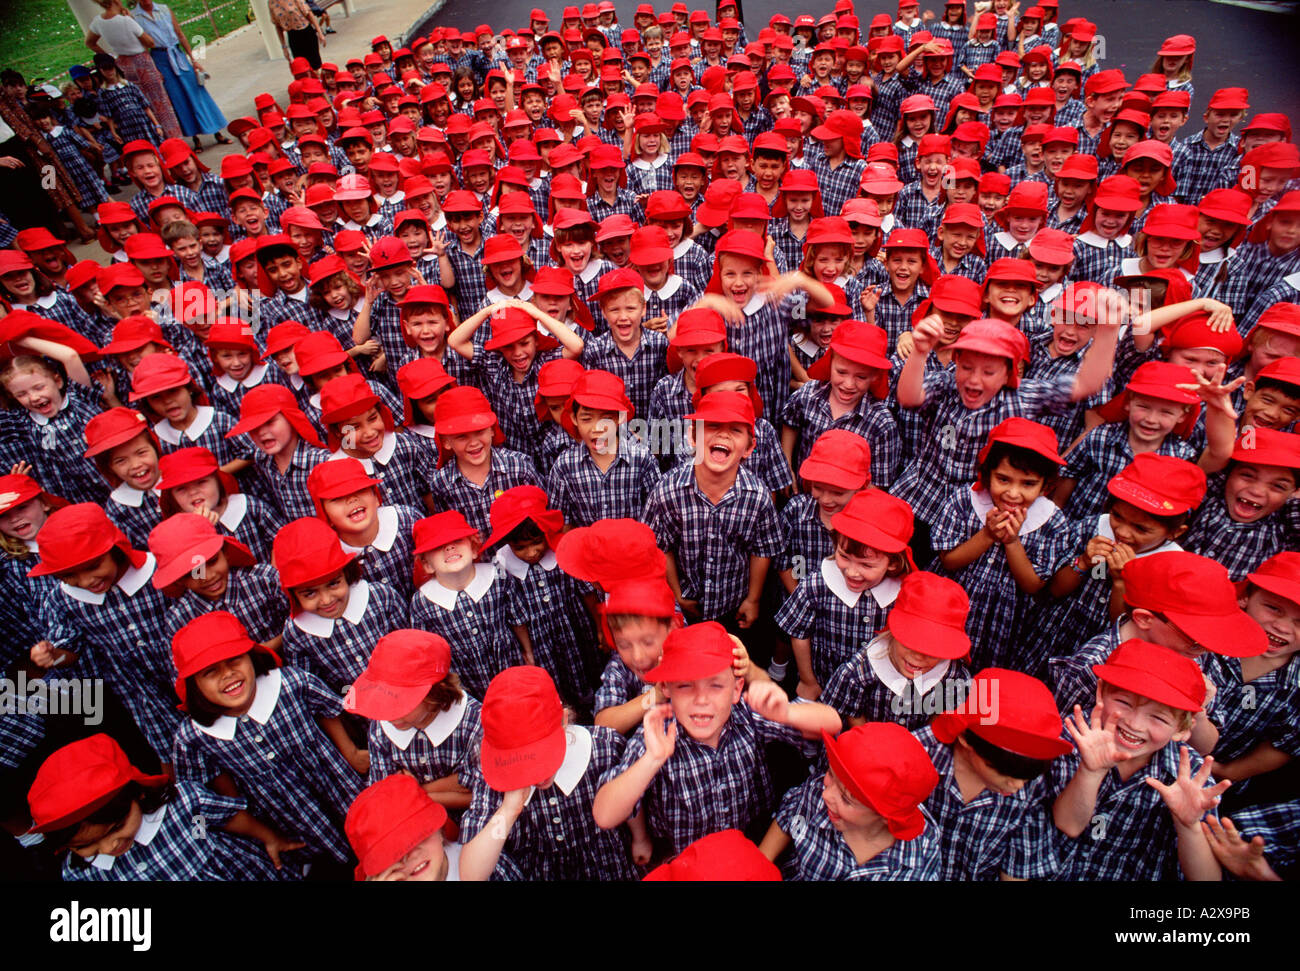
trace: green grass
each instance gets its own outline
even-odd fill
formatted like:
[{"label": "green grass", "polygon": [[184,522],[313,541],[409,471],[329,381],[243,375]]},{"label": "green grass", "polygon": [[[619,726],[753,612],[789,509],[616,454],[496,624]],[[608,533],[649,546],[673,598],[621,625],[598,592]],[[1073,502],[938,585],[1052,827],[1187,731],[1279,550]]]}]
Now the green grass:
[{"label": "green grass", "polygon": [[[0,5],[0,67],[12,68],[22,73],[29,83],[38,78],[59,83],[67,79],[67,68],[74,63],[88,63],[92,54],[84,44],[84,34],[65,0],[1,0]],[[169,4],[190,40],[196,44],[199,37],[210,41],[248,23],[250,15],[247,3],[238,2],[213,12],[217,31],[213,34],[213,21],[208,18],[203,0],[172,0]],[[183,23],[191,17],[200,18],[191,23]],[[224,0],[208,0],[214,6]]]}]

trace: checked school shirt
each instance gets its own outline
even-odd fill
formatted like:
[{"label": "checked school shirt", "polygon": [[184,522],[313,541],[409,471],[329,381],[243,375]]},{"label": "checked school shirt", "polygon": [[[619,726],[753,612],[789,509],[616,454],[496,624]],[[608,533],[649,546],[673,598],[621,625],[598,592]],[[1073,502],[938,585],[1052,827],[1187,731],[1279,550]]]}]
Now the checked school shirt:
[{"label": "checked school shirt", "polygon": [[316,509],[307,487],[307,479],[312,469],[318,464],[329,459],[329,452],[311,445],[299,438],[295,442],[290,464],[283,473],[276,466],[274,457],[259,449],[253,455],[254,467],[265,485],[279,510],[288,519],[316,516]]},{"label": "checked school shirt", "polygon": [[632,403],[636,415],[647,415],[651,396],[657,382],[667,375],[666,357],[668,345],[667,337],[663,333],[642,328],[638,345],[630,357],[614,343],[613,335],[609,332],[587,339],[582,355],[582,364],[588,370],[605,370],[623,380],[628,400]]},{"label": "checked school shirt", "polygon": [[581,442],[572,444],[558,456],[550,472],[546,488],[552,507],[563,512],[565,523],[571,527],[591,525],[599,520],[617,518],[638,518],[660,477],[658,464],[648,450],[620,427],[618,433],[617,452],[611,465],[602,472],[597,466],[586,444]]},{"label": "checked school shirt", "polygon": [[1241,580],[1278,551],[1295,548],[1295,537],[1289,533],[1284,510],[1278,510],[1262,519],[1247,523],[1235,521],[1228,512],[1224,490],[1227,474],[1221,471],[1211,478],[1205,499],[1194,513],[1189,529],[1179,542],[1184,549],[1215,560],[1224,566],[1233,582]]},{"label": "checked school shirt", "polygon": [[834,550],[831,534],[821,520],[818,503],[807,492],[793,495],[780,512],[782,533],[787,537],[785,549],[774,559],[773,568],[778,571],[795,570],[794,578],[798,581],[814,572],[823,559],[832,555]]},{"label": "checked school shirt", "polygon": [[809,381],[796,390],[786,402],[782,415],[783,423],[799,432],[792,464],[796,470],[809,455],[815,442],[825,431],[834,428],[850,431],[862,437],[870,445],[871,461],[871,484],[885,490],[890,489],[902,457],[902,445],[896,422],[886,405],[867,392],[853,409],[837,418],[832,417],[830,403],[831,385],[829,381]]},{"label": "checked school shirt", "polygon": [[[1133,454],[1129,439],[1129,426],[1126,420],[1096,426],[1088,431],[1080,442],[1070,453],[1062,477],[1076,481],[1063,510],[1068,518],[1077,519],[1100,514],[1104,509],[1108,495],[1107,482],[1133,462]],[[1187,441],[1172,433],[1164,438],[1156,453],[1171,456],[1195,463],[1199,454]]]},{"label": "checked school shirt", "polygon": [[380,720],[371,721],[368,729],[368,750],[372,759],[368,780],[371,785],[393,774],[406,771],[422,784],[455,775],[463,782],[469,778],[478,759],[482,735],[479,703],[467,695],[463,695],[446,710],[438,712],[425,728],[398,729],[391,722]]},{"label": "checked school shirt", "polygon": [[309,611],[300,611],[284,623],[282,649],[285,663],[309,672],[325,683],[341,697],[366,668],[375,644],[388,633],[408,626],[409,603],[385,583],[360,580],[349,586],[348,601],[340,618],[330,619]]},{"label": "checked school shirt", "polygon": [[836,709],[844,718],[868,721],[894,721],[911,730],[926,726],[936,713],[954,708],[963,701],[971,679],[968,671],[961,662],[944,659],[913,682],[897,671],[888,658],[888,636],[881,634],[857,650],[824,684],[820,701]]},{"label": "checked school shirt", "polygon": [[482,487],[464,477],[454,456],[449,457],[446,463],[433,477],[430,493],[438,510],[454,509],[462,513],[470,525],[486,536],[490,533],[489,513],[491,504],[499,494],[517,485],[544,485],[531,458],[521,453],[500,447],[493,447],[490,456],[490,468]]},{"label": "checked school shirt", "polygon": [[705,496],[695,480],[695,465],[687,463],[678,466],[662,476],[646,503],[643,519],[654,531],[662,548],[675,554],[684,598],[698,600],[702,618],[711,619],[734,613],[749,593],[750,556],[775,557],[786,544],[769,492],[751,473],[739,468],[732,486],[716,505]]},{"label": "checked school shirt", "polygon": [[1268,742],[1292,757],[1300,756],[1300,729],[1295,714],[1300,710],[1300,662],[1293,654],[1288,663],[1247,683],[1242,680],[1241,659],[1207,652],[1202,663],[1207,675],[1217,688],[1214,706],[1216,719],[1222,719],[1219,738],[1212,753],[1216,761],[1230,761],[1244,756],[1257,745]]},{"label": "checked school shirt", "polygon": [[166,615],[165,622],[170,637],[193,619],[215,610],[227,610],[243,623],[252,638],[259,643],[265,643],[280,635],[288,612],[287,602],[275,568],[262,562],[245,567],[229,568],[226,588],[222,596],[215,600],[205,598],[188,589],[175,601]]}]

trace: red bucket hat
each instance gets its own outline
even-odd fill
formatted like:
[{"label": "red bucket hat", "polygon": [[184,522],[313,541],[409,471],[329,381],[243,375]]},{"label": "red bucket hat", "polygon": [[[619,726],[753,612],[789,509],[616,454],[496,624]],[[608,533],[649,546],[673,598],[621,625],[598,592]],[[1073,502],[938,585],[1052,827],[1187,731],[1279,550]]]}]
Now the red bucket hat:
[{"label": "red bucket hat", "polygon": [[781,881],[781,871],[739,830],[729,829],[707,835],[688,845],[677,857],[654,868],[642,879],[646,882],[724,881],[729,882],[752,881]]},{"label": "red bucket hat", "polygon": [[123,532],[109,520],[102,507],[94,503],[80,503],[66,506],[51,513],[40,532],[40,562],[26,573],[28,577],[44,576],[64,571],[99,558],[114,548],[119,549],[127,558],[132,567],[139,568],[146,562],[147,556],[144,552],[132,549]]},{"label": "red bucket hat", "polygon": [[904,646],[932,657],[958,659],[966,657],[970,650],[970,640],[965,629],[970,600],[961,585],[951,579],[927,572],[911,572],[902,578],[897,597],[887,619],[887,628]]},{"label": "red bucket hat", "polygon": [[575,381],[585,370],[579,361],[570,359],[560,358],[545,363],[538,369],[538,389],[534,399],[535,412],[540,422],[548,419],[549,410],[544,398],[562,398],[567,401]]},{"label": "red bucket hat", "polygon": [[241,621],[228,611],[216,610],[199,616],[182,627],[172,637],[172,659],[177,672],[175,690],[181,702],[180,710],[187,710],[185,681],[211,665],[255,651],[269,656],[278,668],[281,659],[273,651],[252,639]]},{"label": "red bucket hat", "polygon": [[135,768],[117,741],[105,734],[100,733],[76,741],[56,750],[42,763],[27,794],[32,822],[31,833],[51,832],[71,827],[108,803],[132,781],[152,789],[160,789],[170,782],[168,774],[148,775]]},{"label": "red bucket hat", "polygon": [[1197,712],[1203,709],[1206,693],[1205,676],[1195,661],[1163,646],[1136,639],[1129,639],[1120,644],[1102,664],[1093,665],[1092,669],[1098,680],[1124,690],[1130,691],[1178,710]]},{"label": "red bucket hat", "polygon": [[272,384],[261,384],[248,391],[240,401],[240,419],[225,437],[230,438],[250,432],[270,420],[278,414],[282,414],[301,438],[317,448],[324,447],[310,421],[298,405],[293,393],[288,387]]},{"label": "red bucket hat", "polygon": [[397,382],[403,397],[404,424],[408,426],[418,423],[412,405],[412,400],[421,400],[439,391],[456,385],[456,379],[447,373],[441,362],[432,358],[420,358],[403,365],[397,372]]},{"label": "red bucket hat", "polygon": [[807,481],[822,482],[842,490],[862,490],[870,483],[871,453],[869,443],[859,434],[843,429],[832,428],[825,431],[817,438],[807,456],[800,465],[798,470],[799,476]]},{"label": "red bucket hat", "polygon": [[53,509],[62,508],[69,504],[66,500],[52,495],[42,489],[40,485],[28,475],[16,473],[0,476],[0,514],[8,511],[37,498],[41,498]]},{"label": "red bucket hat", "polygon": [[664,641],[660,663],[645,673],[644,679],[649,683],[692,681],[710,677],[731,668],[733,661],[733,646],[729,636],[721,624],[710,621],[672,630]]},{"label": "red bucket hat", "polygon": [[907,502],[877,489],[865,489],[853,496],[841,511],[832,516],[831,527],[840,534],[886,553],[902,553],[909,566],[915,570],[915,564],[908,546],[914,530],[914,521],[911,507]]},{"label": "red bucket hat", "polygon": [[344,701],[345,709],[368,719],[389,721],[403,717],[413,711],[428,694],[432,687],[445,679],[451,668],[451,646],[442,636],[422,630],[400,629],[386,634],[376,643],[365,670],[350,688]]},{"label": "red bucket hat", "polygon": [[179,591],[170,590],[180,579],[224,549],[227,560],[232,566],[243,567],[255,565],[256,559],[248,547],[232,537],[218,533],[215,526],[205,517],[192,513],[177,513],[164,520],[150,531],[148,539],[149,549],[157,559],[157,566],[151,579],[154,588],[179,596]]},{"label": "red bucket hat", "polygon": [[888,829],[895,838],[904,841],[914,839],[925,830],[926,821],[920,807],[939,783],[939,776],[929,755],[919,741],[902,725],[891,722],[875,722],[858,726],[835,737],[823,731],[822,736],[831,770],[856,800],[868,806],[885,819]]},{"label": "red bucket hat", "polygon": [[953,351],[970,350],[1006,358],[1009,362],[1008,387],[1015,388],[1019,386],[1022,366],[1029,358],[1029,341],[1020,330],[1005,322],[991,319],[975,320],[966,325],[950,347]]},{"label": "red bucket hat", "polygon": [[981,464],[986,460],[994,444],[1001,443],[1026,449],[1039,455],[1060,466],[1064,466],[1067,462],[1058,453],[1057,435],[1051,428],[1023,417],[1011,417],[1001,422],[990,431],[988,440],[979,452],[977,461]]},{"label": "red bucket hat", "polygon": [[1195,393],[1177,388],[1181,384],[1196,384],[1196,377],[1190,368],[1163,361],[1148,361],[1138,367],[1122,392],[1098,408],[1097,412],[1105,422],[1117,422],[1126,419],[1128,402],[1134,394],[1170,401],[1189,406],[1190,410],[1174,429],[1175,434],[1186,437],[1194,426],[1199,413],[1200,399]]},{"label": "red bucket hat", "polygon": [[278,572],[280,585],[289,600],[291,614],[295,615],[302,610],[292,592],[295,587],[311,586],[342,571],[357,559],[357,555],[343,551],[336,533],[320,518],[305,517],[291,521],[277,532],[272,544],[272,560]]},{"label": "red bucket hat", "polygon": [[1283,551],[1269,558],[1253,572],[1247,575],[1247,580],[1255,586],[1285,598],[1293,602],[1300,603],[1300,552]]},{"label": "red bucket hat", "polygon": [[590,527],[579,527],[568,531],[561,539],[555,550],[560,568],[575,578],[609,589],[627,580],[666,576],[666,557],[658,545],[653,529],[634,519],[605,519]]},{"label": "red bucket hat", "polygon": [[1124,568],[1125,602],[1131,607],[1161,613],[1198,644],[1210,651],[1232,657],[1251,657],[1264,653],[1268,647],[1267,634],[1239,608],[1237,590],[1224,566],[1213,560],[1186,551],[1174,551],[1148,555],[1129,562]]},{"label": "red bucket hat", "polygon": [[483,543],[484,548],[490,548],[505,540],[509,533],[526,520],[532,521],[545,535],[549,546],[553,548],[563,534],[564,521],[562,512],[548,507],[547,493],[539,487],[530,485],[521,485],[505,490],[493,502],[490,509],[491,534]]},{"label": "red bucket hat", "polygon": [[221,470],[215,457],[211,451],[201,446],[189,446],[163,455],[159,461],[160,478],[156,486],[161,493],[160,504],[164,515],[171,515],[179,511],[169,494],[169,490],[211,476],[217,477],[227,497],[241,491],[235,478]]},{"label": "red bucket hat", "polygon": [[455,510],[448,510],[417,521],[413,528],[413,551],[417,556],[459,541],[480,535],[478,530],[468,524],[463,514]]},{"label": "red bucket hat", "polygon": [[349,809],[344,822],[344,831],[359,861],[354,873],[358,880],[379,875],[399,861],[419,844],[444,828],[448,820],[446,809],[432,799],[412,776],[396,773],[369,786],[360,793]]},{"label": "red bucket hat", "polygon": [[827,352],[807,370],[810,380],[829,381],[834,354],[863,366],[876,369],[880,372],[870,387],[871,394],[882,401],[888,394],[890,363],[888,356],[888,336],[883,329],[875,325],[855,320],[846,320],[835,328]]},{"label": "red bucket hat", "polygon": [[514,666],[506,669],[494,677],[484,694],[480,715],[482,723],[481,768],[484,781],[496,791],[505,792],[538,784],[553,777],[563,763],[567,740],[563,707],[551,676],[542,668],[535,666]]}]

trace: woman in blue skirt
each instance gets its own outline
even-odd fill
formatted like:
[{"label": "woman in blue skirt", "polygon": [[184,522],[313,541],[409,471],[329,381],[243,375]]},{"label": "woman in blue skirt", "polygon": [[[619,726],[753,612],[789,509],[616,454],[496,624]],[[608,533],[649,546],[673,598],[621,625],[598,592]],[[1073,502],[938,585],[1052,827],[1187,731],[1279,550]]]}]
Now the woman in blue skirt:
[{"label": "woman in blue skirt", "polygon": [[195,150],[202,148],[200,133],[214,134],[219,143],[228,145],[229,139],[220,132],[226,126],[226,119],[206,89],[200,83],[189,42],[168,6],[151,0],[140,0],[131,14],[156,43],[150,52],[161,76],[184,135],[191,136]]}]

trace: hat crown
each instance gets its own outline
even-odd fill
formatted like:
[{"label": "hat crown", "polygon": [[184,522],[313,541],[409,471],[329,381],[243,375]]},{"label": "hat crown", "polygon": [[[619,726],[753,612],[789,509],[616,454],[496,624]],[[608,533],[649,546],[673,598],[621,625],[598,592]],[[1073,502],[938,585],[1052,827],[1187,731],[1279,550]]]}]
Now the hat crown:
[{"label": "hat crown", "polygon": [[494,677],[484,695],[481,711],[481,720],[484,739],[497,749],[506,750],[518,749],[544,739],[564,725],[563,707],[551,676],[542,668],[535,666],[517,666],[507,668]]}]

